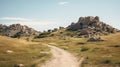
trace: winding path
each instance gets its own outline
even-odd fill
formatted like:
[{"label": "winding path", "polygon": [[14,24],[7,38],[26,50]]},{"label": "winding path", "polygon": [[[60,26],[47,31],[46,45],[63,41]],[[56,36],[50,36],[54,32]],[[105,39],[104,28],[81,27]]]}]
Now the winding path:
[{"label": "winding path", "polygon": [[47,62],[43,65],[40,67],[79,67],[80,62],[77,61],[77,58],[76,58],[70,53],[64,50],[54,46],[48,45],[51,49],[51,53],[53,54],[53,58],[49,61]]}]

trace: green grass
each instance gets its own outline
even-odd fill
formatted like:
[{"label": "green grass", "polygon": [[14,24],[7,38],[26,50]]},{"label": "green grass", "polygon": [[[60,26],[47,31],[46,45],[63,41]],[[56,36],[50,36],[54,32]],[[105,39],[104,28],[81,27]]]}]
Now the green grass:
[{"label": "green grass", "polygon": [[[49,47],[46,46],[41,44],[41,43],[32,42],[28,42],[23,40],[18,39],[14,39],[6,37],[0,36],[0,67],[14,67],[15,64],[24,64],[25,66],[26,67],[36,67],[38,63],[39,65],[43,63],[49,59],[51,55],[49,52],[49,54],[43,53],[39,53],[42,52],[48,52],[50,51]],[[7,50],[10,50],[14,52],[11,53],[7,52]]]}]

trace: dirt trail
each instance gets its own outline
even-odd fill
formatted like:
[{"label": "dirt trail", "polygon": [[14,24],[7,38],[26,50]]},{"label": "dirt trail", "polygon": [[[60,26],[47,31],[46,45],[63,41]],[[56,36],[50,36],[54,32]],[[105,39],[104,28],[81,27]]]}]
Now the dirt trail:
[{"label": "dirt trail", "polygon": [[53,58],[49,61],[47,62],[43,65],[40,67],[79,67],[79,64],[82,62],[78,62],[77,59],[78,58],[76,58],[71,54],[68,52],[64,50],[54,46],[48,45],[51,49],[51,53],[53,54]]}]

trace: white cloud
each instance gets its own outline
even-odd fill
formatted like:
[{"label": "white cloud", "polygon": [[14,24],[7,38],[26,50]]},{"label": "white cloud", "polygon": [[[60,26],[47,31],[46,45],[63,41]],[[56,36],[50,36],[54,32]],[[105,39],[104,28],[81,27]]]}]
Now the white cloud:
[{"label": "white cloud", "polygon": [[62,2],[59,2],[59,5],[65,5],[69,3],[70,2],[64,2],[66,1]]},{"label": "white cloud", "polygon": [[26,21],[30,20],[26,18],[14,17],[2,17],[4,18],[0,18],[0,20],[6,20],[19,21]]},{"label": "white cloud", "polygon": [[26,25],[30,27],[35,29],[36,30],[41,31],[51,29],[58,27],[58,23],[53,21],[54,22],[50,21],[29,21],[31,22],[27,21],[28,22],[22,21],[18,21],[20,22],[15,21],[13,22],[3,23],[7,25],[16,24]]},{"label": "white cloud", "polygon": [[41,31],[49,29],[52,29],[58,27],[59,23],[56,21],[41,21],[43,20],[39,21],[38,19],[38,21],[31,19],[22,18],[8,17],[3,17],[5,18],[0,18],[0,20],[8,20],[7,22],[5,21],[5,23],[2,23],[6,25],[17,24],[26,25],[37,30]]},{"label": "white cloud", "polygon": [[6,23],[7,25],[16,24],[28,25],[32,25],[43,26],[49,25],[56,24],[56,22],[52,22],[44,21],[16,21],[14,22],[15,21]]},{"label": "white cloud", "polygon": [[38,25],[43,26],[53,24],[55,23],[53,22],[41,21],[33,21],[29,22],[17,22],[24,25]]}]

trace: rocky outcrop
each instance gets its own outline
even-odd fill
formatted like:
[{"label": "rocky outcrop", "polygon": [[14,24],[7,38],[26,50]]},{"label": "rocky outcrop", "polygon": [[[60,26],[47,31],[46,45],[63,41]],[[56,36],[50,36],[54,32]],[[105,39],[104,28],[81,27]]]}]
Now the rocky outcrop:
[{"label": "rocky outcrop", "polygon": [[98,42],[105,41],[103,39],[99,37],[100,38],[96,38],[92,37],[90,38],[86,41],[91,42]]},{"label": "rocky outcrop", "polygon": [[38,33],[37,31],[31,28],[28,28],[30,27],[23,25],[25,26],[23,26],[19,24],[13,24],[9,26],[4,25],[0,24],[0,31],[1,35],[9,36],[10,37],[14,37],[22,35],[26,35],[24,36],[29,35],[30,35]]},{"label": "rocky outcrop", "polygon": [[67,30],[74,31],[79,31],[80,32],[79,36],[85,35],[86,36],[91,36],[103,34],[108,34],[118,32],[118,29],[111,27],[113,26],[108,25],[101,21],[100,20],[98,16],[94,17],[90,16],[86,17],[80,17],[77,23],[73,23],[67,27]]}]

